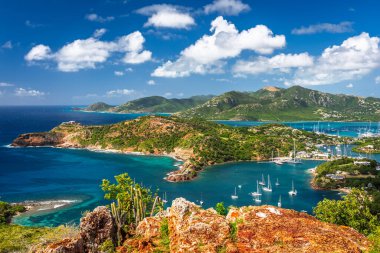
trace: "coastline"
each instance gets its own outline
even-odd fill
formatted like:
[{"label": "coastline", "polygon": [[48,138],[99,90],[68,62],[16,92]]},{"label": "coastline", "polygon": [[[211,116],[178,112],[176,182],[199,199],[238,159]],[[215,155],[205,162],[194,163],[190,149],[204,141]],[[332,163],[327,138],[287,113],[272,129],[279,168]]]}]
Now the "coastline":
[{"label": "coastline", "polygon": [[184,159],[181,158],[177,156],[170,154],[147,154],[142,152],[134,151],[123,151],[114,149],[110,149],[90,148],[82,148],[70,147],[50,146],[27,146],[23,147],[19,146],[13,146],[10,144],[2,146],[8,148],[49,148],[62,149],[83,150],[91,151],[92,152],[105,153],[122,154],[136,156],[144,156],[165,157],[169,157],[178,162],[184,162]]},{"label": "coastline", "polygon": [[73,199],[74,200],[24,200],[26,201],[12,203],[12,204],[16,204],[24,206],[27,210],[25,212],[19,213],[12,217],[11,223],[14,224],[19,224],[14,220],[21,217],[29,217],[36,214],[40,214],[47,213],[53,210],[63,209],[81,202],[81,200],[77,200]]},{"label": "coastline", "polygon": [[307,169],[308,173],[312,174],[312,177],[309,182],[312,189],[315,190],[333,191],[336,191],[340,193],[349,194],[352,190],[349,188],[336,188],[334,189],[324,188],[317,186],[314,182],[315,176],[316,178],[316,173],[315,171],[316,167],[314,168]]}]

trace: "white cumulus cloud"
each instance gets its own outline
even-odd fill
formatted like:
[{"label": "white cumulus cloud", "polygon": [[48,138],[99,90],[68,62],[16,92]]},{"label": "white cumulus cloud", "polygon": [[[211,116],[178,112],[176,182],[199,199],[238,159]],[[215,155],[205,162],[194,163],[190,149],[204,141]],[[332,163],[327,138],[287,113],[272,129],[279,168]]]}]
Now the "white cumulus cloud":
[{"label": "white cumulus cloud", "polygon": [[53,54],[49,46],[42,45],[38,45],[32,48],[25,57],[25,60],[29,62],[34,62],[48,60],[56,61],[58,70],[65,72],[75,72],[84,69],[95,69],[97,65],[105,62],[110,58],[113,53],[124,53],[124,58],[121,60],[125,63],[134,64],[142,63],[151,59],[152,53],[149,51],[143,49],[144,38],[140,32],[136,31],[128,35],[123,36],[114,41],[102,41],[95,37],[91,37],[87,39],[78,39],[64,46]]},{"label": "white cumulus cloud", "polygon": [[148,83],[147,84],[152,86],[157,84],[156,83],[154,80],[150,80],[146,82]]},{"label": "white cumulus cloud", "polygon": [[337,24],[327,23],[323,23],[311,25],[307,27],[296,28],[292,30],[292,34],[300,35],[307,34],[313,34],[326,32],[327,33],[343,33],[352,32],[353,30],[352,26],[354,22],[345,21]]},{"label": "white cumulus cloud", "polygon": [[270,54],[276,49],[284,47],[286,43],[284,35],[274,35],[272,31],[267,27],[263,25],[258,25],[252,28],[239,32],[234,25],[220,16],[211,22],[211,35],[205,35],[180,53],[180,57],[175,61],[168,61],[154,71],[151,76],[164,77],[181,77],[188,76],[194,73],[200,74],[211,73],[220,73],[224,64],[222,60],[236,57],[244,50],[250,50],[260,54]]},{"label": "white cumulus cloud", "polygon": [[90,13],[92,14],[87,14],[85,17],[85,19],[90,20],[88,21],[103,23],[111,21],[115,19],[113,16],[103,17],[95,13]]},{"label": "white cumulus cloud", "polygon": [[361,78],[380,66],[380,52],[379,47],[380,37],[370,37],[368,33],[361,33],[360,35],[351,37],[347,39],[340,45],[336,45],[326,48],[321,55],[315,62],[313,66],[305,68],[301,68],[296,71],[293,79],[287,82],[288,85],[321,85],[332,84]]},{"label": "white cumulus cloud", "polygon": [[250,6],[248,4],[244,4],[242,1],[238,0],[214,0],[213,3],[204,6],[204,12],[207,14],[216,12],[222,15],[237,15],[241,13],[241,12],[245,12],[250,10]]},{"label": "white cumulus cloud", "polygon": [[21,97],[40,97],[45,95],[45,93],[37,90],[31,89],[18,88],[16,89],[15,90],[15,95]]},{"label": "white cumulus cloud", "polygon": [[135,93],[135,90],[123,89],[117,89],[115,90],[111,90],[106,92],[106,96],[109,97],[114,97],[127,96],[131,95]]},{"label": "white cumulus cloud", "polygon": [[351,83],[345,86],[348,88],[353,88],[355,86]]},{"label": "white cumulus cloud", "polygon": [[124,72],[122,71],[114,71],[114,75],[117,76],[123,76],[124,74]]},{"label": "white cumulus cloud", "polygon": [[377,76],[375,79],[375,83],[378,84],[380,84],[380,76]]},{"label": "white cumulus cloud", "polygon": [[157,4],[155,5],[147,6],[137,10],[138,14],[149,16],[148,21],[143,25],[146,27],[152,26],[158,28],[167,28],[184,29],[188,29],[195,24],[193,17],[188,13],[187,9],[179,6],[164,4]]},{"label": "white cumulus cloud", "polygon": [[309,66],[313,66],[313,58],[307,53],[302,53],[300,54],[281,54],[271,57],[271,58],[260,56],[253,60],[241,60],[236,63],[233,68],[233,72],[236,74],[252,74],[271,73],[274,69],[282,72],[288,72],[292,68],[296,68]]},{"label": "white cumulus cloud", "polygon": [[102,37],[107,31],[107,29],[103,28],[99,28],[101,29],[96,29],[93,34],[93,37],[98,38]]},{"label": "white cumulus cloud", "polygon": [[0,87],[11,87],[16,85],[10,83],[4,82],[0,82]]},{"label": "white cumulus cloud", "polygon": [[28,61],[30,62],[35,61],[39,61],[48,59],[52,57],[50,47],[40,44],[38,45],[33,47],[24,58]]}]

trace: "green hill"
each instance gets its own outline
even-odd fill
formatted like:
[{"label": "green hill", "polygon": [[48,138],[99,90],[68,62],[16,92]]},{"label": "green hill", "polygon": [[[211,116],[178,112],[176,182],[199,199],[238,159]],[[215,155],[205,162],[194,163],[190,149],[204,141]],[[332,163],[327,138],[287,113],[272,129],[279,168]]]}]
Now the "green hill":
[{"label": "green hill", "polygon": [[267,87],[254,92],[243,92],[231,91],[215,97],[203,104],[180,113],[178,115],[184,117],[200,117],[210,119],[229,120],[233,119],[240,120],[280,121],[315,120],[356,121],[380,121],[380,99],[371,97],[367,98],[340,94],[336,95],[313,90],[298,86],[294,86],[287,89],[283,89],[274,87]]},{"label": "green hill", "polygon": [[89,106],[84,109],[86,111],[94,111],[92,112],[97,111],[95,112],[103,111],[107,111],[114,107],[114,106],[109,105],[103,102],[98,102],[96,103],[95,103]]},{"label": "green hill", "polygon": [[117,106],[111,106],[101,102],[96,103],[89,106],[84,111],[100,111],[107,112],[130,113],[170,113],[179,112],[200,105],[204,103],[214,96],[209,95],[205,96],[195,96],[188,98],[179,99],[175,98],[169,99],[159,96],[154,96],[146,97],[130,101],[124,104]]}]

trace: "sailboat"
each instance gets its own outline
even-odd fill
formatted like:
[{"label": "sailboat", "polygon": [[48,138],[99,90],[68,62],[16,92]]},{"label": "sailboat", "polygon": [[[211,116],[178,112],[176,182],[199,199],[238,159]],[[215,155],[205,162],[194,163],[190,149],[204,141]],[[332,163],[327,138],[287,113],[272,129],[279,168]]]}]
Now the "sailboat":
[{"label": "sailboat", "polygon": [[275,164],[280,165],[284,164],[283,163],[280,159],[276,159],[278,160],[275,160]]},{"label": "sailboat", "polygon": [[293,159],[287,161],[288,163],[297,164],[301,163],[301,162],[300,160],[296,158],[296,148],[295,139],[292,141],[294,141],[293,154]]},{"label": "sailboat", "polygon": [[280,185],[278,178],[277,179],[275,185],[278,186]]},{"label": "sailboat", "polygon": [[263,194],[261,193],[258,180],[257,181],[257,191],[256,192],[252,192],[251,195],[254,196],[259,196]]},{"label": "sailboat", "polygon": [[277,203],[278,207],[280,207],[282,206],[281,198],[281,194],[279,197],[278,205]]},{"label": "sailboat", "polygon": [[202,206],[204,202],[203,199],[203,193],[201,193],[201,198],[200,202],[199,202],[201,206]]},{"label": "sailboat", "polygon": [[236,186],[235,188],[235,193],[232,195],[231,196],[232,199],[237,199],[238,197],[237,193],[236,192]]},{"label": "sailboat", "polygon": [[278,149],[278,154],[276,160],[275,158],[274,163],[278,165],[282,165],[283,163],[282,159],[280,158],[280,154]]},{"label": "sailboat", "polygon": [[262,175],[262,179],[259,183],[259,185],[265,186],[266,185],[263,173]]},{"label": "sailboat", "polygon": [[263,186],[263,191],[272,192],[272,188],[270,180],[270,176],[268,174],[268,185],[264,187]]},{"label": "sailboat", "polygon": [[294,187],[294,182],[292,179],[292,190],[288,192],[290,194],[288,195],[295,196],[297,195],[297,191]]},{"label": "sailboat", "polygon": [[165,204],[169,201],[167,201],[166,191],[163,196],[162,202]]},{"label": "sailboat", "polygon": [[261,199],[259,195],[255,197],[254,201],[257,203],[261,203]]}]

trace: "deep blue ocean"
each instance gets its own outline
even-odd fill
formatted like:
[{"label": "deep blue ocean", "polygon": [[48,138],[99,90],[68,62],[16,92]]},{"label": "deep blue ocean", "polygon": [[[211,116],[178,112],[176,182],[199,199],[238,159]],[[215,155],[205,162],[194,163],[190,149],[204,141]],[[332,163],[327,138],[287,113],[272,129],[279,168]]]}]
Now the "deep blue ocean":
[{"label": "deep blue ocean", "polygon": [[[64,121],[74,120],[83,124],[107,124],[135,118],[142,114],[124,114],[88,113],[73,111],[67,106],[19,107],[0,107],[0,200],[12,202],[31,200],[37,201],[67,200],[73,204],[63,207],[38,213],[31,216],[18,216],[14,221],[20,224],[38,226],[53,226],[70,223],[78,223],[83,212],[108,203],[103,198],[103,194],[99,186],[103,178],[113,180],[114,176],[126,172],[138,182],[150,187],[154,190],[158,188],[161,194],[166,191],[169,201],[181,196],[197,203],[202,198],[205,207],[210,207],[221,201],[228,205],[255,205],[253,198],[247,194],[256,189],[256,180],[260,178],[262,174],[271,176],[273,188],[273,193],[264,193],[262,204],[277,205],[278,199],[281,194],[283,207],[299,210],[305,210],[311,213],[316,203],[324,198],[339,198],[338,192],[328,191],[316,191],[310,188],[309,182],[311,177],[307,170],[315,166],[320,162],[312,161],[306,161],[298,165],[285,165],[279,166],[274,164],[250,162],[225,164],[211,167],[204,170],[197,179],[189,182],[175,183],[166,182],[163,178],[167,172],[176,169],[177,161],[167,157],[139,156],[93,152],[85,150],[42,148],[11,148],[7,147],[19,134],[28,132],[47,131]],[[375,132],[378,123],[319,123],[319,128],[329,133],[339,132],[343,135],[355,136],[361,129],[367,129],[371,125]],[[309,130],[315,129],[317,122],[287,122],[293,127]],[[290,197],[288,193],[293,179],[299,194],[295,197]],[[222,123],[237,126],[262,124],[255,122],[229,122]],[[242,186],[238,191],[238,200],[232,200],[231,195],[238,184]],[[273,186],[277,177],[280,182],[280,187]],[[374,156],[378,161],[380,156]]]}]

